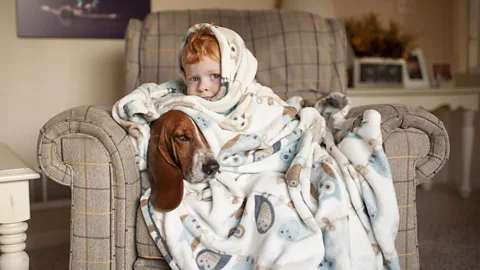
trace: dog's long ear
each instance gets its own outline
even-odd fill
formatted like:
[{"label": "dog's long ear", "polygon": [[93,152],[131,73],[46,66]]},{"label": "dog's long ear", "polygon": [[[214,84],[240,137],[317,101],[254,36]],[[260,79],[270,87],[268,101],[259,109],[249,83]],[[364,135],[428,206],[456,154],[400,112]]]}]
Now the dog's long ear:
[{"label": "dog's long ear", "polygon": [[151,190],[150,201],[152,205],[157,211],[164,212],[168,212],[176,209],[183,199],[183,191],[184,187],[183,183],[183,179],[181,171],[174,161],[173,157],[172,146],[167,136],[165,129],[160,125],[152,125],[152,128],[160,128],[160,132],[151,130],[151,136],[149,141],[147,159],[147,169],[151,186]]}]

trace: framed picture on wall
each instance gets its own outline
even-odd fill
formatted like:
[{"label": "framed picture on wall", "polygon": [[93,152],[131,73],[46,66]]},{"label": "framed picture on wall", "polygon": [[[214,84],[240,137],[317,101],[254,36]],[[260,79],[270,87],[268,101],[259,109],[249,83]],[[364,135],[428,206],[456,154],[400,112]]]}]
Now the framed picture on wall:
[{"label": "framed picture on wall", "polygon": [[404,84],[406,88],[425,88],[429,87],[429,78],[427,70],[425,61],[422,50],[417,48],[409,52],[409,56],[406,60],[406,64],[407,72]]},{"label": "framed picture on wall", "polygon": [[142,20],[150,11],[150,0],[17,0],[17,35],[20,37],[54,37],[77,38],[123,38],[128,21],[132,18],[136,18]]}]

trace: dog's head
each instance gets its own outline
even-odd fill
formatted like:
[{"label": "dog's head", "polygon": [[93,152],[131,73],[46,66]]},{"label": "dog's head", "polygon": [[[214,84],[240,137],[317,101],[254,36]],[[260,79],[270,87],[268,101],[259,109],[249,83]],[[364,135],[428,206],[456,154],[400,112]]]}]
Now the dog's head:
[{"label": "dog's head", "polygon": [[151,124],[151,128],[147,159],[147,169],[151,185],[151,195],[150,200],[153,206],[156,210],[166,212],[175,209],[180,203],[183,197],[183,179],[193,183],[205,182],[213,179],[219,169],[219,164],[215,159],[207,142],[202,134],[191,118],[186,114],[180,111],[172,110],[165,113],[158,119]]}]

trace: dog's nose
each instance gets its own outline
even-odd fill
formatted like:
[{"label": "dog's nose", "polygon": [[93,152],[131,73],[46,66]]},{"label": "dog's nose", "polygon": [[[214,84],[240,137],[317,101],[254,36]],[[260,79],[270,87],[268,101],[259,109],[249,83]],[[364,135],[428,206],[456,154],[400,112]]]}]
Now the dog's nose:
[{"label": "dog's nose", "polygon": [[212,160],[205,163],[202,168],[204,172],[208,175],[213,175],[218,172],[220,166],[216,160]]}]

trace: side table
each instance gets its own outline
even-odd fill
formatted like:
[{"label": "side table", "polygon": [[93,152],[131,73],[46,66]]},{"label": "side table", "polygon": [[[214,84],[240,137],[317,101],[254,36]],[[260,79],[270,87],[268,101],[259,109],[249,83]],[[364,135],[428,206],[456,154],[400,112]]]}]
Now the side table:
[{"label": "side table", "polygon": [[[359,106],[375,104],[404,104],[413,107],[419,107],[424,109],[430,111],[442,106],[447,105],[451,111],[461,109],[463,113],[462,144],[462,152],[463,156],[462,169],[462,177],[461,186],[459,187],[460,195],[465,198],[470,196],[471,190],[471,170],[472,152],[474,141],[474,120],[475,114],[479,109],[480,88],[471,88],[460,87],[456,88],[434,88],[414,89],[392,88],[348,89],[348,96],[354,106]],[[425,189],[430,189],[432,181],[428,180],[423,184]]]},{"label": "side table", "polygon": [[28,227],[26,221],[30,219],[29,180],[39,178],[40,175],[28,167],[4,144],[0,143],[0,205],[1,209],[0,214],[0,270],[29,270],[29,258],[27,254],[24,250],[26,246],[25,242],[26,238],[26,231]]}]

